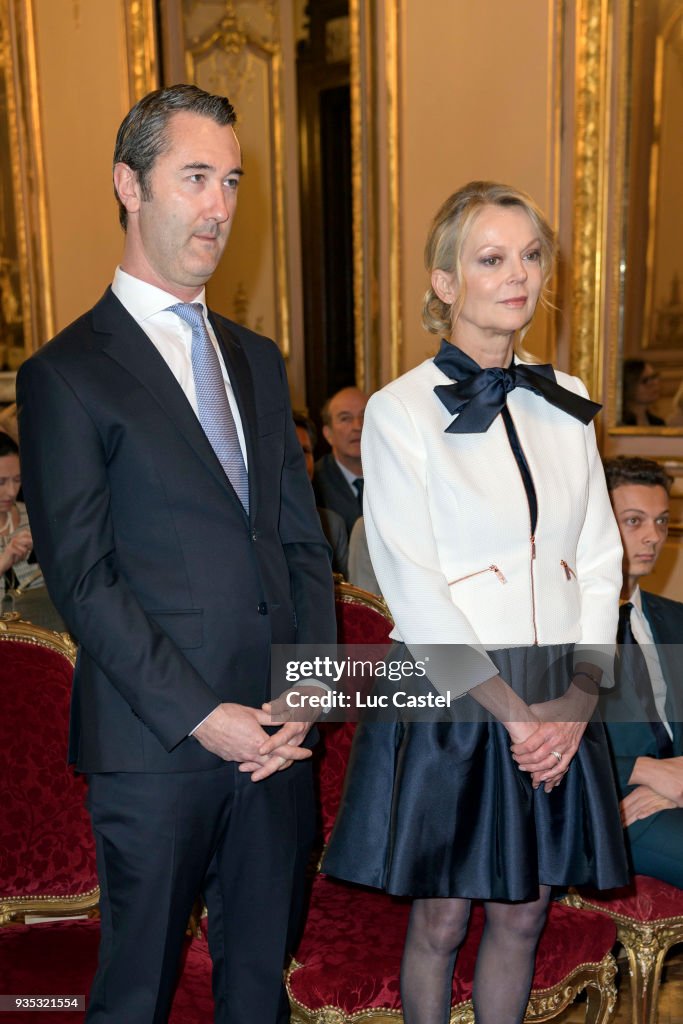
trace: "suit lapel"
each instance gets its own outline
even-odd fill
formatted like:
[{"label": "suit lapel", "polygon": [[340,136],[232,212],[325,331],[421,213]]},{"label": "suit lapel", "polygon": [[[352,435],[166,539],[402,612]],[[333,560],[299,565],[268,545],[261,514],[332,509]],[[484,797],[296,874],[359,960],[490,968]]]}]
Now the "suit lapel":
[{"label": "suit lapel", "polygon": [[[677,652],[683,650],[676,641],[675,624],[667,622],[667,618],[655,596],[643,591],[641,593],[643,610],[651,629],[667,690],[665,712],[674,734],[674,748],[676,752],[683,750],[683,710],[679,693],[682,665],[677,664]],[[681,621],[679,628],[683,625]]]},{"label": "suit lapel", "polygon": [[241,504],[182,389],[164,360],[148,337],[109,289],[93,310],[93,324],[95,331],[103,336],[102,350],[139,381],[146,389],[162,411],[172,422],[182,437],[216,480],[234,499],[242,509]]}]

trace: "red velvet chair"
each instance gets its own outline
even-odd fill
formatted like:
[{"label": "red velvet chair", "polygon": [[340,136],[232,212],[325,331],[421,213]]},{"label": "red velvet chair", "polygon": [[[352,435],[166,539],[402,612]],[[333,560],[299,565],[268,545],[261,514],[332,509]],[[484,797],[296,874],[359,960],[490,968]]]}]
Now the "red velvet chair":
[{"label": "red velvet chair", "polygon": [[[0,620],[0,926],[0,974],[2,994],[86,996],[95,971],[99,938],[98,897],[94,842],[85,803],[86,782],[66,765],[66,746],[72,673],[76,650],[68,637],[16,619],[13,615]],[[170,1019],[171,1024],[190,1024],[214,1018],[211,990],[211,963],[206,940],[201,936],[187,942],[183,969]],[[36,1023],[55,1021],[54,1011],[13,1010],[6,1020]],[[84,1020],[82,1011],[59,1011],[61,1024]],[[67,919],[25,924],[34,916]]]},{"label": "red velvet chair", "polygon": [[383,599],[348,582],[340,581],[335,583],[335,601],[338,630],[338,643],[343,644],[364,644],[381,645],[389,643],[389,634],[393,626],[393,620]]},{"label": "red velvet chair", "polygon": [[[58,921],[28,925],[11,925],[0,929],[0,975],[3,993],[12,994],[87,996],[96,967],[99,938],[99,919]],[[182,971],[168,1024],[195,1024],[213,1021],[213,1000],[211,992],[211,961],[206,939],[200,936],[186,941]],[[58,1012],[46,1010],[22,1011],[16,1010],[2,1016],[3,1020],[33,1024],[82,1024],[84,1017],[83,1010],[65,1010]]]},{"label": "red velvet chair", "polygon": [[[402,1019],[399,986],[400,961],[410,906],[409,901],[395,899],[380,892],[350,885],[318,875],[313,883],[310,905],[303,936],[287,975],[287,988],[292,1010],[292,1024],[398,1024]],[[617,967],[611,953],[616,937],[615,924],[596,912],[589,917],[565,905],[554,903],[540,943],[531,997],[525,1021],[546,1021],[558,1015],[585,989],[588,995],[586,1022],[602,1024],[609,1020],[616,1000],[615,977]],[[322,741],[316,758],[324,842],[328,841],[341,796],[344,774],[353,735],[354,723],[322,723]],[[465,943],[459,953],[453,985],[451,1024],[473,1024],[471,997],[475,958],[483,926],[483,908],[475,905]]]},{"label": "red velvet chair", "polygon": [[635,1024],[655,1024],[657,1017],[657,1004],[664,958],[673,945],[683,942],[683,890],[648,876],[636,875],[628,886],[606,892],[584,889],[573,892],[566,900],[572,906],[592,912],[596,911],[608,916],[616,925],[618,942],[623,946],[628,958],[631,986],[632,1019]]},{"label": "red velvet chair", "polygon": [[[355,725],[353,722],[322,722],[317,726],[322,738],[314,750],[314,768],[318,790],[318,805],[323,843],[327,843],[337,814]],[[335,584],[335,602],[339,643],[349,645],[367,644],[377,647],[390,644],[389,635],[393,626],[393,620],[383,599],[348,582],[339,580]]]},{"label": "red velvet chair", "polygon": [[99,894],[96,875],[94,842],[85,805],[86,783],[65,764],[71,683],[76,650],[68,635],[55,633],[11,617],[0,620],[0,787],[0,924],[24,920],[25,915],[36,914],[60,917],[96,913]]},{"label": "red velvet chair", "polygon": [[[317,876],[314,882],[310,909],[303,938],[286,978],[293,1024],[395,1024],[402,1020],[399,986],[400,963],[410,904],[379,893]],[[525,1021],[547,1021],[562,1012],[584,988],[588,994],[586,1020],[598,1024],[608,1021],[617,998],[613,979],[617,969],[610,951],[615,941],[615,927],[604,915],[594,914],[584,920],[570,907],[553,903],[540,944],[531,997]],[[453,984],[451,1024],[474,1024],[471,998],[475,959],[483,927],[483,908],[475,905],[465,942],[459,954]]]}]

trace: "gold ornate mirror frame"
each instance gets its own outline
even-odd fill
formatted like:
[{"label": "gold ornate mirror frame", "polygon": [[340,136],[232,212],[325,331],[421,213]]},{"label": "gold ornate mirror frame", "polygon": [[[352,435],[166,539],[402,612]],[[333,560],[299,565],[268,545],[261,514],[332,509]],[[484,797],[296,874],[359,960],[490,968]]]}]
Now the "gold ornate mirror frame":
[{"label": "gold ornate mirror frame", "polygon": [[53,333],[53,309],[45,181],[41,136],[33,8],[31,0],[0,0],[0,71],[3,102],[0,115],[9,159],[4,165],[0,185],[0,285],[4,326],[2,342],[11,350],[5,353],[4,364],[10,371],[0,376],[12,377],[20,361]]},{"label": "gold ornate mirror frame", "polygon": [[620,425],[622,398],[621,371],[624,352],[624,331],[627,295],[630,302],[647,306],[646,283],[629,257],[629,228],[634,224],[634,203],[642,203],[645,211],[643,222],[647,226],[647,210],[652,216],[652,198],[647,188],[637,190],[629,178],[633,144],[637,135],[632,117],[639,112],[633,96],[633,31],[637,0],[576,0],[566,8],[574,23],[568,25],[569,52],[564,105],[567,123],[574,123],[571,181],[573,205],[568,283],[571,301],[571,371],[582,377],[593,395],[604,400],[601,429],[603,445],[608,454],[626,452],[668,457],[680,454],[681,427],[629,427]]}]

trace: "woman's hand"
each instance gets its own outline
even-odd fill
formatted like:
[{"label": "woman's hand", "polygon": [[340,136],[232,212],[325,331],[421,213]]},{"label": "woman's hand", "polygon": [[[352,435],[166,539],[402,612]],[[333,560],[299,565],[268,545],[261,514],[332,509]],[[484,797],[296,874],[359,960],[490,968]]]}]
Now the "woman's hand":
[{"label": "woman's hand", "polygon": [[565,696],[557,699],[530,706],[530,710],[539,721],[539,726],[526,741],[513,743],[511,750],[513,757],[520,769],[531,773],[534,788],[544,785],[545,792],[549,792],[562,781],[577,750],[586,727],[587,721],[568,721],[567,702]]},{"label": "woman's hand", "polygon": [[25,560],[32,550],[32,537],[29,529],[25,528],[18,531],[10,538],[0,556],[0,573],[3,573],[19,562]]},{"label": "woman's hand", "polygon": [[[594,666],[583,663],[574,667],[581,685],[573,679],[565,693],[560,697],[530,706],[530,710],[542,723],[536,735],[527,742],[512,746],[513,756],[521,770],[530,771],[532,776],[532,785],[536,788],[543,783],[546,793],[559,784],[567,771],[579,745],[587,724],[594,712],[598,697],[598,687],[601,671]],[[585,681],[586,677],[594,682],[589,687]]]},{"label": "woman's hand", "polygon": [[521,722],[506,722],[504,723],[513,744],[523,746],[538,729],[540,723],[537,717],[529,717],[529,719]]}]

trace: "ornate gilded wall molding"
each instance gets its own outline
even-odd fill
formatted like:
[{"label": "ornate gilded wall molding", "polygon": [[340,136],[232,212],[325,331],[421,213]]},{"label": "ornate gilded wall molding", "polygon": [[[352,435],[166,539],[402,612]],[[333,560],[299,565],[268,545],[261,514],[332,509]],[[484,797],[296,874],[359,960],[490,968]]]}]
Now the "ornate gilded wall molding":
[{"label": "ornate gilded wall molding", "polygon": [[356,342],[356,380],[359,387],[373,390],[400,374],[403,347],[400,279],[399,158],[399,0],[350,0],[352,179],[355,338]]},{"label": "ornate gilded wall molding", "polygon": [[630,5],[621,4],[613,28],[613,45],[614,61],[612,93],[604,98],[605,117],[610,119],[612,137],[610,146],[608,184],[609,194],[605,260],[603,268],[602,291],[605,297],[604,317],[595,354],[602,372],[599,378],[606,412],[603,427],[613,425],[621,408],[621,364],[623,331],[625,274],[624,259],[624,246],[626,230],[628,179],[628,140],[631,111],[629,99],[630,57],[629,41],[631,26]]},{"label": "ornate gilded wall molding", "polygon": [[124,11],[125,15],[130,103],[132,105],[148,92],[159,86],[154,0],[124,0]]},{"label": "ornate gilded wall molding", "polygon": [[351,55],[350,68],[351,126],[352,162],[351,172],[352,190],[353,273],[355,344],[355,378],[357,386],[362,390],[369,388],[367,358],[371,312],[372,291],[368,288],[370,268],[373,256],[371,249],[373,234],[370,211],[367,207],[366,197],[374,179],[374,168],[369,159],[367,132],[370,113],[367,108],[370,101],[367,85],[368,70],[372,65],[368,58],[369,13],[367,0],[349,0]]},{"label": "ornate gilded wall molding", "polygon": [[[266,289],[274,295],[275,311],[274,333],[286,360],[291,353],[290,301],[288,285],[288,263],[285,182],[282,57],[275,3],[237,4],[227,0],[208,22],[206,14],[194,0],[186,0],[184,7],[185,25],[185,60],[187,79],[213,91],[229,95],[231,101],[247,111],[246,120],[252,143],[259,145],[259,159],[269,156],[268,179],[260,183],[267,188],[272,210],[271,240],[272,252],[272,288]],[[258,291],[256,281],[242,282],[250,295]],[[242,210],[239,223],[241,228],[247,211]],[[197,32],[190,28],[195,24],[202,25]],[[249,175],[249,156],[247,152],[246,168]],[[256,295],[254,301],[258,304],[263,300]],[[254,137],[257,132],[261,133],[257,143]],[[233,255],[229,249],[227,260]]]},{"label": "ornate gilded wall molding", "polygon": [[[678,260],[670,266],[673,278],[662,278],[661,261],[657,259],[658,233],[662,226],[659,217],[676,217],[680,193],[660,196],[660,171],[662,163],[666,165],[672,137],[680,132],[680,104],[666,87],[667,63],[676,64],[679,75],[683,78],[683,3],[678,3],[669,10],[657,32],[655,66],[653,87],[654,109],[648,195],[648,232],[642,349],[655,348],[662,346],[680,349],[683,336],[681,321],[680,280],[679,272],[683,266]],[[678,162],[669,155],[669,173],[675,181],[673,171]],[[670,302],[662,301],[664,283],[670,292]],[[669,147],[665,144],[669,136]]]},{"label": "ornate gilded wall molding", "polygon": [[402,372],[403,344],[403,332],[401,290],[401,241],[399,207],[400,200],[399,181],[400,150],[399,145],[400,74],[399,65],[399,5],[397,0],[391,0],[386,9],[385,50],[387,57],[385,72],[385,82],[387,101],[388,149],[389,247],[390,356],[390,375],[392,380]]},{"label": "ornate gilded wall molding", "polygon": [[238,14],[232,0],[226,0],[225,9],[219,21],[204,33],[190,39],[186,53],[186,61],[189,78],[194,82],[198,63],[214,54],[220,54],[221,60],[226,64],[231,83],[231,99],[237,102],[245,88],[252,82],[255,61],[259,59],[280,60],[280,47],[277,43],[263,34],[255,33]]},{"label": "ornate gilded wall molding", "polygon": [[[631,427],[622,425],[622,384],[624,359],[633,357],[651,360],[661,374],[663,395],[656,412],[666,418],[680,378],[681,354],[674,338],[656,338],[644,333],[643,328],[653,331],[650,315],[651,287],[648,295],[648,279],[652,271],[652,232],[654,220],[652,158],[665,139],[658,135],[659,111],[657,45],[660,13],[665,12],[665,5],[641,3],[637,0],[612,1],[610,33],[614,61],[603,102],[610,133],[606,239],[604,265],[600,286],[604,305],[603,326],[600,337],[604,381],[603,448],[607,455],[629,454],[648,455],[655,452],[658,459],[679,455],[683,428],[676,426]],[[667,231],[675,224],[675,209],[667,220]],[[682,0],[670,0],[667,6],[671,13]]]},{"label": "ornate gilded wall molding", "polygon": [[604,241],[605,209],[605,126],[608,49],[608,0],[575,0],[575,134],[574,169],[574,203],[571,304],[572,324],[571,372],[581,377],[592,395],[601,392],[600,329],[601,315],[601,295],[600,280]]},{"label": "ornate gilded wall molding", "polygon": [[26,354],[36,350],[54,331],[53,304],[44,164],[40,116],[34,17],[32,0],[0,0],[0,73],[4,78],[9,156],[11,177],[3,182],[7,201],[13,204],[15,237],[2,240],[3,250],[0,255],[5,260],[17,259],[20,296],[14,296],[19,305],[23,331],[23,347]]},{"label": "ornate gilded wall molding", "polygon": [[612,427],[620,404],[619,360],[623,315],[624,266],[623,255],[626,208],[628,134],[630,111],[628,96],[630,57],[630,5],[612,0],[576,0],[573,33],[575,50],[574,93],[573,214],[571,268],[571,372],[581,377],[592,395],[605,404],[601,427]]}]

